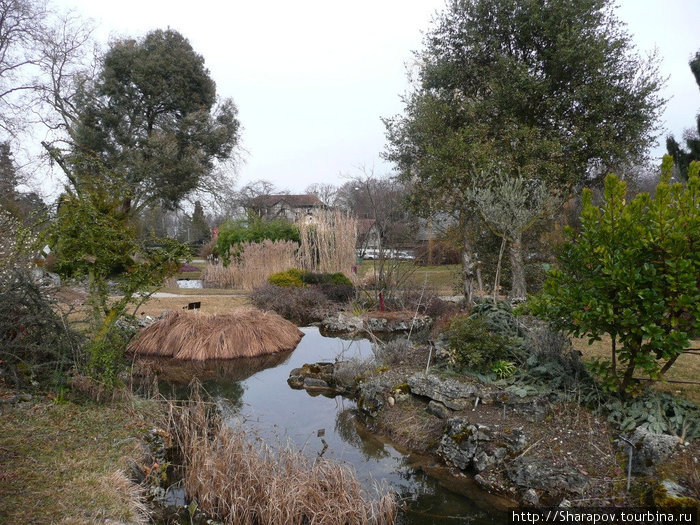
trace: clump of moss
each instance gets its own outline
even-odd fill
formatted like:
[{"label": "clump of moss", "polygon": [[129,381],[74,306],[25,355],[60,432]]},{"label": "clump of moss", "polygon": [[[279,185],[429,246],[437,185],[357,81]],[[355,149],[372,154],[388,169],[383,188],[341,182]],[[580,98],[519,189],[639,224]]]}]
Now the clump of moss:
[{"label": "clump of moss", "polygon": [[473,434],[472,429],[466,424],[460,431],[456,433],[451,436],[452,439],[455,443],[460,444],[465,441],[469,439]]},{"label": "clump of moss", "polygon": [[410,389],[409,384],[405,382],[400,384],[396,385],[392,388],[393,392],[397,394],[398,395],[404,394],[408,394],[410,393]]}]

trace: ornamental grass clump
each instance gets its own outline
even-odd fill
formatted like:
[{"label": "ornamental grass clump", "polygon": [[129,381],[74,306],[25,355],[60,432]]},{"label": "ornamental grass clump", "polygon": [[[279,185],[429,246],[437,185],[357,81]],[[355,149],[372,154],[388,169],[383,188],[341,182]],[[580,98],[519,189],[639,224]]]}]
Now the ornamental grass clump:
[{"label": "ornamental grass clump", "polygon": [[240,525],[279,524],[393,524],[396,518],[398,504],[391,493],[378,493],[376,499],[371,499],[349,467],[340,463],[322,458],[311,459],[287,446],[274,450],[260,441],[250,439],[242,429],[225,426],[214,406],[203,401],[195,384],[189,401],[180,406],[170,405],[170,418],[169,431],[174,438],[184,462],[183,484],[189,499],[197,504],[197,508],[210,516],[228,523]]},{"label": "ornamental grass clump", "polygon": [[175,359],[200,361],[215,359],[229,359],[243,357],[255,357],[294,349],[303,336],[302,332],[291,323],[273,312],[264,312],[252,309],[234,311],[230,314],[210,315],[187,312],[172,312],[163,319],[152,324],[141,332],[137,339],[129,345],[128,351],[143,356],[171,357]]},{"label": "ornamental grass clump", "polygon": [[297,242],[285,240],[264,240],[260,242],[246,242],[236,245],[236,253],[234,258],[232,253],[231,262],[227,266],[222,262],[207,265],[203,273],[203,280],[206,288],[222,288],[252,290],[256,287],[263,285],[271,275],[288,270],[296,265],[296,253],[298,246]]}]

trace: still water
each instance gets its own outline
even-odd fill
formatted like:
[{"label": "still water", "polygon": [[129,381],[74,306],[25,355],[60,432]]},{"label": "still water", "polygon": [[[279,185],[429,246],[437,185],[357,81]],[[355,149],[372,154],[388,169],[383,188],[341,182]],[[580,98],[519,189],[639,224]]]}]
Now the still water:
[{"label": "still water", "polygon": [[403,525],[434,524],[469,524],[480,525],[506,523],[508,518],[501,501],[480,490],[470,478],[454,478],[431,457],[400,450],[387,441],[369,432],[358,419],[355,402],[341,397],[310,396],[306,391],[290,389],[286,381],[292,369],[308,363],[372,356],[371,343],[366,339],[352,341],[322,336],[316,327],[301,328],[305,335],[294,352],[262,358],[238,360],[227,363],[197,363],[187,370],[180,369],[181,378],[171,376],[167,388],[175,391],[176,395],[184,395],[184,387],[193,373],[199,376],[205,389],[215,398],[224,412],[227,425],[242,426],[255,432],[269,444],[288,443],[311,456],[319,455],[349,464],[366,487],[372,488],[376,482],[387,484],[406,503],[398,522]]}]

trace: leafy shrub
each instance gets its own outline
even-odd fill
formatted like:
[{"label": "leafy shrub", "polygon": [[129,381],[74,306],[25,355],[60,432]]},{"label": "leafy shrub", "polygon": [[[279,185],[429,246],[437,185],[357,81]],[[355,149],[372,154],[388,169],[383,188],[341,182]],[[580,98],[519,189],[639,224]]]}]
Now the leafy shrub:
[{"label": "leafy shrub", "polygon": [[484,302],[474,304],[471,314],[471,318],[477,318],[483,321],[490,330],[505,336],[519,336],[523,334],[517,318],[513,313],[512,309],[509,303],[504,301],[499,301],[496,305],[491,300]]},{"label": "leafy shrub", "polygon": [[345,285],[352,286],[352,282],[341,272],[331,273],[309,272],[303,272],[302,279],[305,284],[324,284]]},{"label": "leafy shrub", "polygon": [[307,272],[293,267],[292,269],[274,274],[268,278],[268,282],[273,285],[281,287],[300,287],[304,284],[312,285],[322,292],[325,297],[331,301],[339,303],[344,303],[350,300],[354,295],[354,288],[350,280],[343,273],[323,273]]},{"label": "leafy shrub", "polygon": [[459,370],[473,370],[481,372],[486,372],[490,371],[493,363],[499,360],[507,360],[509,356],[509,348],[512,343],[511,338],[492,331],[485,320],[471,317],[458,317],[452,320],[447,331],[448,345],[451,351],[451,360],[454,367]]},{"label": "leafy shrub", "polygon": [[281,287],[301,287],[305,281],[303,279],[306,272],[296,268],[291,268],[291,269],[273,274],[268,278],[268,282],[273,285]]},{"label": "leafy shrub", "polygon": [[603,408],[608,412],[608,420],[616,425],[623,431],[629,431],[639,426],[655,433],[668,433],[688,441],[700,438],[700,407],[689,401],[678,398],[668,393],[649,390],[643,395],[633,400],[622,401],[618,398],[610,398]]},{"label": "leafy shrub", "polygon": [[298,228],[286,220],[280,220],[266,221],[252,214],[248,219],[236,221],[227,220],[220,227],[216,247],[217,254],[221,256],[227,265],[231,257],[236,258],[240,255],[237,248],[244,243],[260,243],[266,240],[275,241],[292,241],[298,244],[301,241]]},{"label": "leafy shrub", "polygon": [[257,308],[274,311],[283,317],[299,325],[303,326],[320,321],[337,311],[337,307],[316,287],[283,287],[267,284],[253,290],[250,296],[251,301]]}]

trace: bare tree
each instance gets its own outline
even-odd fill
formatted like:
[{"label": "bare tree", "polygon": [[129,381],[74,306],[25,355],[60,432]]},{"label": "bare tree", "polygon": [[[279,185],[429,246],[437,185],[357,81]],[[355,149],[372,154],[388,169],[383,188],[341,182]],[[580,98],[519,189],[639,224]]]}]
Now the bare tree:
[{"label": "bare tree", "polygon": [[308,194],[312,194],[319,198],[322,203],[330,208],[335,207],[337,203],[339,188],[333,184],[327,183],[315,183],[308,186],[304,191]]}]

